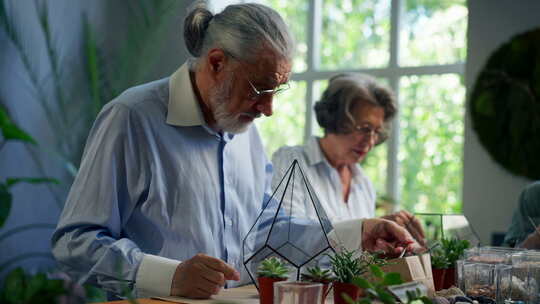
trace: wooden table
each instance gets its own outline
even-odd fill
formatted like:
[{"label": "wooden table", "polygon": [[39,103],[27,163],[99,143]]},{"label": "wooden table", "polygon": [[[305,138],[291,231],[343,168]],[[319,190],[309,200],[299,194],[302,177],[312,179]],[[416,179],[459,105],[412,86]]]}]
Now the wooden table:
[{"label": "wooden table", "polygon": [[[241,286],[243,287],[224,289],[218,295],[206,300],[199,300],[176,297],[168,297],[157,299],[137,299],[137,303],[142,304],[165,304],[169,303],[196,304],[213,304],[225,302],[239,304],[259,304],[259,298],[257,290],[254,285]],[[131,304],[126,300],[121,301],[107,302],[100,304]],[[331,292],[327,297],[325,302],[329,304],[333,304],[333,296]]]},{"label": "wooden table", "polygon": [[[259,302],[258,292],[254,285],[241,286],[243,287],[224,289],[218,295],[214,296],[210,299],[202,300],[191,299],[176,297],[164,297],[157,299],[137,299],[137,303],[142,304],[164,304],[169,303],[198,304],[207,304],[225,302],[243,304],[258,304]],[[130,304],[128,300],[123,300],[121,301],[104,302],[100,304]]]}]

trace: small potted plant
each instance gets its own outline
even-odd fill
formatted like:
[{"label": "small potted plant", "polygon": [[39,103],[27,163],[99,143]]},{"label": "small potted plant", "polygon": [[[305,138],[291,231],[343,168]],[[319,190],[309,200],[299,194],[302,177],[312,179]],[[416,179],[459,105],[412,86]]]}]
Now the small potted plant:
[{"label": "small potted plant", "polygon": [[432,252],[431,257],[432,270],[434,285],[436,291],[443,289],[444,282],[446,273],[446,269],[448,269],[450,265],[446,257],[441,249],[437,249]]},{"label": "small potted plant", "polygon": [[355,278],[359,277],[368,272],[370,265],[377,265],[382,266],[386,264],[385,260],[378,258],[377,255],[366,252],[362,252],[358,253],[354,251],[349,251],[345,249],[330,257],[332,267],[335,277],[333,284],[334,292],[334,303],[337,304],[348,304],[347,303],[343,294],[345,294],[354,301],[364,294],[362,289],[353,283]]},{"label": "small potted plant", "polygon": [[318,265],[313,267],[309,267],[306,269],[306,273],[301,274],[302,281],[319,283],[323,284],[323,290],[322,294],[321,303],[324,303],[328,292],[329,291],[329,287],[332,282],[332,277],[330,269],[321,269]]},{"label": "small potted plant", "polygon": [[288,276],[289,270],[283,261],[276,257],[269,257],[261,262],[259,266],[257,271],[259,287],[260,303],[263,304],[273,304],[273,295],[274,297],[273,284],[276,282],[281,281],[285,281]]},{"label": "small potted plant", "polygon": [[450,239],[442,239],[440,247],[435,249],[432,253],[432,264],[434,284],[436,290],[446,289],[451,287],[456,284],[455,273],[456,262],[463,254],[466,249],[470,247],[470,243],[466,240],[459,240],[455,238]]}]

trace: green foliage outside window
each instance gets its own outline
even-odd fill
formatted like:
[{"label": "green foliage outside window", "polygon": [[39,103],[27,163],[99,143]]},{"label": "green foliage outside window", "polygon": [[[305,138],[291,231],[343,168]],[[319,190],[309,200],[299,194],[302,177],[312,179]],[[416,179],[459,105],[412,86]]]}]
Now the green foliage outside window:
[{"label": "green foliage outside window", "polygon": [[404,208],[411,211],[420,212],[444,212],[459,213],[461,209],[461,192],[464,104],[465,90],[460,77],[452,74],[431,76],[414,76],[403,78],[400,84],[402,103],[400,109],[400,116],[401,139],[398,156],[401,171],[400,180],[400,187],[402,191],[401,201]]},{"label": "green foliage outside window", "polygon": [[274,97],[273,103],[274,105],[273,110],[274,114],[269,117],[263,117],[256,120],[256,124],[264,143],[267,155],[270,159],[273,153],[280,147],[286,145],[290,146],[301,145],[303,142],[305,119],[305,95],[306,87],[304,82],[298,82],[290,81],[290,89]]},{"label": "green foliage outside window", "polygon": [[383,67],[387,65],[389,60],[390,14],[390,0],[323,0],[322,11],[322,27],[320,51],[321,68],[325,70],[343,68],[362,68]]},{"label": "green foliage outside window", "polygon": [[[401,194],[397,199],[404,209],[419,212],[461,212],[462,157],[464,120],[464,108],[465,90],[459,75],[455,74],[404,76],[399,78],[398,94],[400,105],[399,116],[400,138],[398,158],[399,170],[399,190]],[[321,10],[320,57],[313,60],[320,63],[320,68],[325,71],[335,71],[371,68],[385,70],[390,62],[390,23],[391,1],[357,0],[323,0]],[[466,46],[467,9],[465,0],[405,0],[402,9],[398,65],[403,66],[414,66],[461,63],[465,60]],[[257,123],[267,150],[270,154],[282,145],[302,144],[303,140],[306,111],[305,106],[306,82],[301,82],[294,92],[275,98],[275,115]],[[304,71],[307,65],[308,1],[265,0],[259,1],[276,9],[284,18],[299,42],[295,59],[293,71],[316,74],[320,71]],[[373,149],[361,165],[374,184],[379,197],[386,195],[388,144],[384,144]],[[313,103],[317,100],[328,83],[326,78],[313,80]],[[320,136],[324,135],[313,115],[313,135]],[[388,83],[386,77],[379,80]]]},{"label": "green foliage outside window", "polygon": [[410,66],[440,64],[450,64],[464,61],[466,54],[466,43],[467,11],[465,0],[447,0],[443,1],[435,0],[407,0],[405,6],[404,20],[401,34],[400,56],[399,61],[402,66]]}]

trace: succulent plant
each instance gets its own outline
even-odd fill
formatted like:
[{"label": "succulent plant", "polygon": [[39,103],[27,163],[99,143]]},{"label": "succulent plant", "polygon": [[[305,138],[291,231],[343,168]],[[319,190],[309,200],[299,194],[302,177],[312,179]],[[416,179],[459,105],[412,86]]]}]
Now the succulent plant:
[{"label": "succulent plant", "polygon": [[278,278],[287,278],[289,270],[285,263],[280,259],[276,257],[271,257],[262,261],[258,268],[257,273],[259,277]]},{"label": "succulent plant", "polygon": [[322,269],[318,266],[313,266],[315,267],[308,267],[305,274],[304,272],[301,276],[303,281],[326,283],[332,281],[332,274],[330,270],[331,269]]},{"label": "succulent plant", "polygon": [[457,260],[463,255],[465,250],[470,247],[470,243],[466,240],[459,240],[455,238],[450,238],[446,239],[441,239],[441,246],[435,250],[432,251],[432,267],[439,269],[450,268],[454,267]]},{"label": "succulent plant", "polygon": [[354,278],[360,276],[369,271],[369,266],[374,265],[383,266],[387,264],[386,260],[379,258],[377,254],[370,253],[366,251],[357,252],[344,249],[330,257],[329,255],[336,281],[344,283],[352,283]]}]

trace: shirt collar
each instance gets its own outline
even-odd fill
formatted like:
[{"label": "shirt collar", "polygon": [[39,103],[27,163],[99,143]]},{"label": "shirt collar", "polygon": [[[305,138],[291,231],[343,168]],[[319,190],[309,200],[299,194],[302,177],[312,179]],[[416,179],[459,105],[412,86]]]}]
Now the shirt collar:
[{"label": "shirt collar", "polygon": [[321,150],[318,137],[312,137],[310,138],[309,138],[305,145],[304,149],[307,157],[308,165],[311,166],[318,164],[318,163],[326,161],[326,158]]},{"label": "shirt collar", "polygon": [[186,62],[169,78],[169,98],[167,118],[166,122],[171,125],[180,126],[207,126],[195,95],[190,77],[190,63]]},{"label": "shirt collar", "polygon": [[178,70],[173,73],[169,80],[169,95],[168,110],[166,122],[171,125],[184,127],[197,126],[201,126],[209,133],[228,142],[234,138],[234,134],[224,132],[224,134],[220,134],[207,125],[202,112],[198,101],[197,101],[191,80],[190,73],[190,67],[192,66],[192,62],[188,61],[181,66]]},{"label": "shirt collar", "polygon": [[[320,137],[312,137],[308,139],[305,145],[304,150],[307,157],[307,161],[309,166],[313,166],[321,163],[325,163],[329,168],[333,168],[332,167],[326,158],[320,146],[319,141]],[[353,177],[355,179],[360,176],[360,168],[359,164],[355,164],[350,166]]]}]

